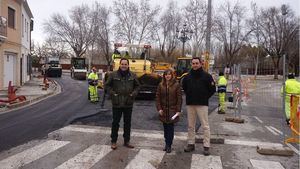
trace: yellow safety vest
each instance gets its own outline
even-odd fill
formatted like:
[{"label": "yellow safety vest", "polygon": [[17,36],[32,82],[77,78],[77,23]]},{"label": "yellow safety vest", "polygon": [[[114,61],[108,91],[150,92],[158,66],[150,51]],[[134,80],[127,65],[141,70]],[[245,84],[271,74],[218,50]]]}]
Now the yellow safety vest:
[{"label": "yellow safety vest", "polygon": [[226,85],[225,86],[227,85],[227,81],[225,77],[224,76],[220,76],[218,82],[218,86]]},{"label": "yellow safety vest", "polygon": [[227,80],[226,79],[224,76],[220,76],[218,82],[218,93],[226,93]]},{"label": "yellow safety vest", "polygon": [[[300,83],[295,79],[287,79],[285,83],[285,89],[287,94],[291,94],[300,95]],[[281,93],[283,93],[283,88],[281,88]]]},{"label": "yellow safety vest", "polygon": [[94,80],[98,80],[98,74],[93,72],[89,74],[88,79]]},{"label": "yellow safety vest", "polygon": [[113,53],[112,56],[112,60],[116,59],[117,58],[121,58],[120,54],[117,54]]}]

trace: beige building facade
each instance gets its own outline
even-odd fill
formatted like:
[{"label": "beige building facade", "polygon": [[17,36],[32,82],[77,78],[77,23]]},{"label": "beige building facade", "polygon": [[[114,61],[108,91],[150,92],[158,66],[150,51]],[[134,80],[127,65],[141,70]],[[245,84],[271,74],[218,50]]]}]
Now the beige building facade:
[{"label": "beige building facade", "polygon": [[[24,57],[30,55],[30,39],[31,25],[32,14],[29,8],[26,0],[0,0],[0,90],[5,90],[7,87],[10,80],[14,86],[19,86],[29,80],[28,74],[23,72],[25,68],[26,70],[28,64],[23,62],[27,62],[27,58]],[[28,40],[26,35],[24,39],[24,37],[25,28],[28,33]],[[28,21],[25,25],[25,17]]]}]

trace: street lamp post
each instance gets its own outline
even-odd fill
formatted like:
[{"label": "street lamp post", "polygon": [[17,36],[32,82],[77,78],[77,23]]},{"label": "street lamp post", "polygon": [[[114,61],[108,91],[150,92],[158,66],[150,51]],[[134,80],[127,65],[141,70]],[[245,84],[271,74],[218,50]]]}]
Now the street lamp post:
[{"label": "street lamp post", "polygon": [[185,22],[183,26],[181,29],[176,28],[176,36],[182,43],[182,56],[185,56],[185,43],[189,40],[191,39],[193,32],[191,29],[187,28],[187,24]]}]

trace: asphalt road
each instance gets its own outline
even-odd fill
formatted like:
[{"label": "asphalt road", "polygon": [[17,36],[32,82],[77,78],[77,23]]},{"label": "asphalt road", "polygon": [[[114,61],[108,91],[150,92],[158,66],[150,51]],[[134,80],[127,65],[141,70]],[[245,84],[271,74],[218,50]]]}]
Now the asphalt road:
[{"label": "asphalt road", "polygon": [[64,126],[69,120],[71,118],[78,113],[95,111],[96,105],[91,104],[87,99],[87,86],[86,81],[80,81],[71,79],[69,75],[63,75],[62,78],[54,78],[60,84],[62,88],[62,92],[59,94],[42,101],[38,103],[24,108],[0,115],[0,152],[7,149],[11,148],[34,139],[39,139],[47,136],[48,133]]},{"label": "asphalt road", "polygon": [[[132,120],[131,124],[133,129],[152,130],[163,130],[163,124],[159,121],[158,114],[155,104],[155,100],[145,100],[139,99],[135,101],[132,114]],[[81,118],[76,120],[71,123],[73,124],[78,124],[93,125],[98,126],[111,127],[112,112],[111,109],[111,100],[106,100],[104,108],[109,110],[97,113],[99,114],[85,118]],[[183,132],[187,131],[187,117],[185,101],[185,96],[183,100],[182,110],[183,112],[178,123],[175,124],[175,131],[181,131]],[[218,107],[218,99],[216,94],[210,98],[209,103],[209,114]],[[196,124],[197,131],[200,126],[199,120],[197,120],[197,126]],[[120,127],[124,126],[121,118]]]}]

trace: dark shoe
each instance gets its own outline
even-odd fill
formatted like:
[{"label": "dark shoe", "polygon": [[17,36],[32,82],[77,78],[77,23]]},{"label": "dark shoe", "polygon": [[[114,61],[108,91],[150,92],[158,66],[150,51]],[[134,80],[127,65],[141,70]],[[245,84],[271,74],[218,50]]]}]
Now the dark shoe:
[{"label": "dark shoe", "polygon": [[163,150],[164,151],[166,151],[167,147],[166,145]]},{"label": "dark shoe", "polygon": [[172,150],[171,147],[166,147],[166,153],[171,153]]},{"label": "dark shoe", "polygon": [[111,149],[113,149],[113,150],[117,149],[117,144],[116,143],[112,143],[111,145]]},{"label": "dark shoe", "polygon": [[134,146],[128,143],[124,143],[124,146],[128,148],[134,148]]},{"label": "dark shoe", "polygon": [[225,111],[221,110],[220,111],[219,109],[218,114],[225,114]]},{"label": "dark shoe", "polygon": [[286,119],[287,126],[288,125],[290,125],[290,119]]},{"label": "dark shoe", "polygon": [[202,153],[206,156],[209,156],[210,155],[209,148],[210,147],[204,147],[204,152]]},{"label": "dark shoe", "polygon": [[184,148],[184,152],[191,152],[195,150],[195,145],[193,144],[189,144]]}]

